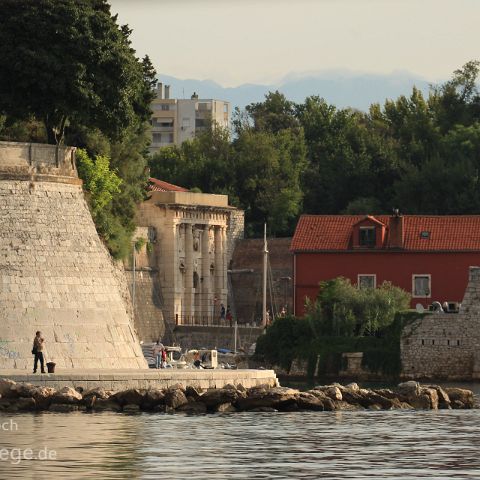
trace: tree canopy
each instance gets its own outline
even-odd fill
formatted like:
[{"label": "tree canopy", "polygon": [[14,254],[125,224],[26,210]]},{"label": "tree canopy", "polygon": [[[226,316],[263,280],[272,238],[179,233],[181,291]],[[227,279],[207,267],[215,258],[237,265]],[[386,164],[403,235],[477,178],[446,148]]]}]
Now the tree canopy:
[{"label": "tree canopy", "polygon": [[152,86],[156,83],[155,73],[147,56],[142,61],[136,58],[129,39],[131,31],[127,26],[118,26],[116,16],[111,16],[109,4],[104,0],[0,0],[0,8],[3,20],[0,30],[0,57],[2,61],[0,72],[0,112],[7,116],[9,122],[28,119],[34,117],[45,125],[48,143],[60,143],[63,139],[66,126],[86,126],[99,129],[111,139],[118,139],[123,131],[133,123],[146,121],[150,114],[149,106],[153,96]]},{"label": "tree canopy", "polygon": [[245,210],[247,219],[247,235],[254,236],[263,231],[263,223],[267,221],[271,235],[285,235],[291,231],[300,212],[302,201],[301,179],[306,165],[305,156],[306,152],[301,128],[291,129],[259,129],[246,122],[237,128],[236,138],[231,141],[229,132],[214,123],[204,132],[179,147],[172,147],[163,149],[152,157],[149,162],[152,176],[189,188],[196,188],[207,193],[228,194],[231,203]]},{"label": "tree canopy", "polygon": [[393,208],[399,208],[402,213],[419,214],[480,214],[480,99],[477,84],[480,63],[472,60],[453,73],[451,80],[431,88],[427,97],[414,87],[411,94],[372,105],[368,112],[337,108],[318,96],[312,96],[297,104],[290,101],[278,91],[267,94],[263,102],[251,103],[244,111],[236,110],[233,120],[233,134],[231,138],[217,128],[212,128],[200,137],[177,148],[166,150],[152,158],[150,164],[153,174],[168,181],[188,187],[197,187],[206,192],[229,194],[234,204],[246,209],[247,235],[260,235],[264,220],[269,223],[271,233],[277,235],[291,235],[300,212],[315,214],[374,214],[391,212]]}]

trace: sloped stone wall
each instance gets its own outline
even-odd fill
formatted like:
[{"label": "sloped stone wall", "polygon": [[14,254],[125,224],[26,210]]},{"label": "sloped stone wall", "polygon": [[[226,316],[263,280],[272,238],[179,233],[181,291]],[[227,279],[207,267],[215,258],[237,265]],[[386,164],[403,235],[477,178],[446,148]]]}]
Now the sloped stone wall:
[{"label": "sloped stone wall", "polygon": [[[49,171],[47,179],[32,178],[28,180],[0,179],[0,369],[32,369],[32,342],[36,330],[41,330],[46,341],[46,360],[57,362],[57,368],[147,368],[129,316],[118,277],[119,273],[98,236],[75,171],[71,168],[69,177],[55,176],[55,171]],[[8,168],[12,176],[12,161]],[[21,143],[19,149],[26,151]],[[0,161],[0,172],[4,170]]]},{"label": "sloped stone wall", "polygon": [[405,328],[401,340],[402,376],[406,378],[429,378],[455,380],[470,380],[480,378],[480,287],[480,267],[470,267],[469,281],[460,312],[456,314],[440,313],[426,315],[424,318],[417,320]]},{"label": "sloped stone wall", "polygon": [[[139,340],[146,343],[155,342],[158,340],[164,340],[168,329],[165,323],[162,310],[163,304],[158,270],[154,269],[141,268],[135,272],[135,327]],[[133,295],[133,270],[129,268],[125,270],[130,290],[130,294]]]}]

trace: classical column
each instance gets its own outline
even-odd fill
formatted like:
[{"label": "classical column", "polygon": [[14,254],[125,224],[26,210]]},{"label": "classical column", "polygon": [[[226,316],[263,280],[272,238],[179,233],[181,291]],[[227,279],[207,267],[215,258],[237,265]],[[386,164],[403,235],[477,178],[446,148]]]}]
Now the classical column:
[{"label": "classical column", "polygon": [[193,313],[193,243],[193,239],[192,224],[185,224],[185,289],[184,298],[186,322],[191,322],[191,317]]},{"label": "classical column", "polygon": [[223,285],[223,263],[222,240],[222,235],[220,226],[215,226],[214,229],[215,263],[215,269],[214,273],[215,277],[215,296],[217,300],[215,315],[218,316],[220,315],[220,304],[225,302],[222,295]]},{"label": "classical column", "polygon": [[211,288],[210,268],[209,239],[209,233],[210,229],[208,225],[205,225],[204,228],[201,241],[202,245],[202,300],[202,315],[208,318],[212,315],[213,299]]},{"label": "classical column", "polygon": [[227,242],[226,227],[221,227],[222,252],[222,297],[226,307],[228,295],[228,282],[227,275],[228,275],[227,271],[228,267],[227,262]]}]

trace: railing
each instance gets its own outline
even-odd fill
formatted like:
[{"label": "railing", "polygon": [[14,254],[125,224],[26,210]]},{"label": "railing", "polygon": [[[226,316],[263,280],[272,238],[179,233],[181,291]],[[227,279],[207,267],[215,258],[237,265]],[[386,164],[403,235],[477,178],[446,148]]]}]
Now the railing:
[{"label": "railing", "polygon": [[[178,315],[178,313],[175,317],[175,325],[196,326],[203,326],[208,327],[212,326],[223,327],[234,327],[234,320],[228,320],[217,316],[199,315]],[[236,325],[239,327],[257,327],[261,326],[261,322],[259,323],[240,323],[240,322]]]}]

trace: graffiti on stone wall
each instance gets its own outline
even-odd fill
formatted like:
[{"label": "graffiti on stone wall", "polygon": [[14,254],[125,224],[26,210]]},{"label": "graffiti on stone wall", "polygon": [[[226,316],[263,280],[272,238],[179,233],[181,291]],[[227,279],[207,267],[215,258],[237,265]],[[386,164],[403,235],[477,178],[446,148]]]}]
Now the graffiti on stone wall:
[{"label": "graffiti on stone wall", "polygon": [[20,353],[18,351],[12,350],[9,347],[9,341],[2,339],[0,339],[0,357],[12,359],[17,359],[20,357]]}]

